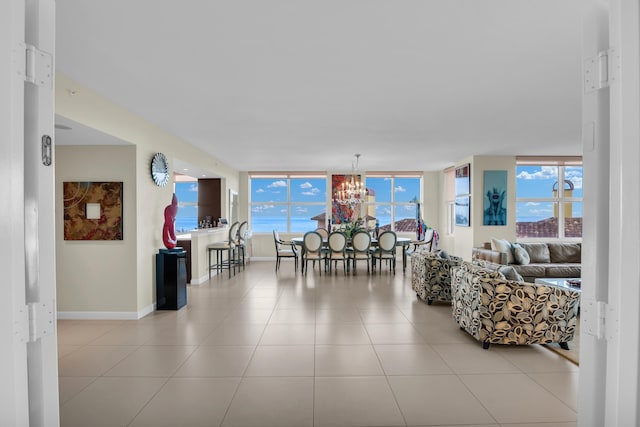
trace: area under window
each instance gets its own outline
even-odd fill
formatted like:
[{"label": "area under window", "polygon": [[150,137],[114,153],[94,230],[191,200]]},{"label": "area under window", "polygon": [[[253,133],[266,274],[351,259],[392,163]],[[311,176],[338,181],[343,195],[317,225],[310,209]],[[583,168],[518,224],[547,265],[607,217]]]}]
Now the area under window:
[{"label": "area under window", "polygon": [[523,161],[519,159],[516,168],[516,237],[520,239],[557,239],[582,238],[583,202],[583,190],[582,186],[583,170],[581,161],[573,159],[569,160],[556,159],[535,164],[530,161]]}]

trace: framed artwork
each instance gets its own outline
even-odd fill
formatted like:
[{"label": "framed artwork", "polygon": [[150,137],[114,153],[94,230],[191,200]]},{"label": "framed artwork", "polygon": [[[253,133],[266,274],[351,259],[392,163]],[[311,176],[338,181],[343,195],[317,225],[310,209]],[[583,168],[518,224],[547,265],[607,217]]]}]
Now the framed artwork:
[{"label": "framed artwork", "polygon": [[483,221],[483,225],[488,226],[502,226],[506,225],[507,219],[507,170],[503,171],[484,171],[484,188]]},{"label": "framed artwork", "polygon": [[83,181],[79,182],[63,182],[64,223],[64,240],[123,240],[123,182],[94,182]]},{"label": "framed artwork", "polygon": [[455,168],[455,226],[463,226],[470,227],[470,205],[471,197],[470,174],[470,164],[465,164]]},{"label": "framed artwork", "polygon": [[462,197],[456,197],[455,202],[455,222],[456,226],[463,226],[470,227],[470,196],[464,196]]},{"label": "framed artwork", "polygon": [[350,205],[352,204],[341,204],[334,199],[337,192],[343,189],[343,184],[351,181],[353,176],[358,181],[362,180],[362,175],[356,175],[332,174],[332,185],[331,189],[332,199],[332,219],[335,224],[349,223],[357,219],[360,213],[360,204]]},{"label": "framed artwork", "polygon": [[470,164],[466,164],[461,166],[460,166],[455,169],[455,196],[471,195],[470,182]]}]

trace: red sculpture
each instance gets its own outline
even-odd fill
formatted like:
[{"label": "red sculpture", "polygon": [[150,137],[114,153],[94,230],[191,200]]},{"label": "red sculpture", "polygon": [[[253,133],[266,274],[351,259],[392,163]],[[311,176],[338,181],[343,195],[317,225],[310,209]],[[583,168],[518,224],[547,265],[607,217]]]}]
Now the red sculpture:
[{"label": "red sculpture", "polygon": [[175,233],[175,218],[177,214],[178,210],[178,200],[175,192],[172,197],[172,201],[170,205],[166,206],[164,212],[164,222],[162,235],[164,244],[167,249],[172,249],[176,247],[177,243],[177,239]]}]

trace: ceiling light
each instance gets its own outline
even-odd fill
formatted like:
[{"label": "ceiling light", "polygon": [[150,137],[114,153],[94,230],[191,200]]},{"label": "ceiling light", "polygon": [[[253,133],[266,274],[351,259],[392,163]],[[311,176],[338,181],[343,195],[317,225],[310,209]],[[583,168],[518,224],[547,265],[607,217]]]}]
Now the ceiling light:
[{"label": "ceiling light", "polygon": [[362,181],[362,178],[358,171],[358,167],[360,154],[355,154],[355,161],[352,162],[352,172],[349,180],[345,180],[336,190],[334,194],[334,201],[342,205],[347,205],[354,206],[360,204],[365,201],[366,193],[366,189]]}]

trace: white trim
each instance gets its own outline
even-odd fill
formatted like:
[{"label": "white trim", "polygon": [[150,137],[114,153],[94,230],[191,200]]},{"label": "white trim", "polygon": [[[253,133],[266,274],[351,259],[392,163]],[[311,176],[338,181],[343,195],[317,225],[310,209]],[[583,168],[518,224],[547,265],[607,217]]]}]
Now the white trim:
[{"label": "white trim", "polygon": [[155,304],[151,304],[139,310],[138,309],[137,317],[138,315],[138,319],[142,318],[155,311],[156,309],[156,304],[154,303]]},{"label": "white trim", "polygon": [[[193,276],[189,285],[194,286],[198,286],[209,281],[209,277],[208,274],[203,276],[199,278],[194,279]],[[212,271],[211,275],[212,277],[218,274],[216,271]]]},{"label": "white trim", "polygon": [[136,312],[132,312],[118,311],[114,312],[106,311],[102,312],[98,311],[73,311],[57,312],[57,318],[61,320],[138,320],[155,311],[155,304],[152,304]]}]

